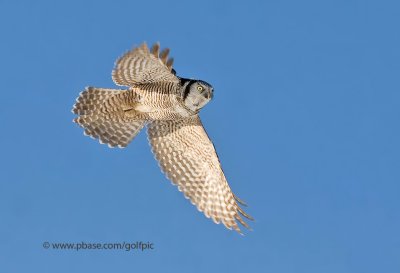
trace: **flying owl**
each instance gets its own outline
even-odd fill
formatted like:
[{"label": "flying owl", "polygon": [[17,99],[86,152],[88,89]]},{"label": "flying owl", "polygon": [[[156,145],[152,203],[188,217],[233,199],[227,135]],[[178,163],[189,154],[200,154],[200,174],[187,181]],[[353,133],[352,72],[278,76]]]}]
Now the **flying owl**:
[{"label": "flying owl", "polygon": [[246,205],[231,190],[227,182],[215,149],[206,132],[199,117],[199,112],[213,97],[213,87],[205,81],[184,78],[177,76],[175,71],[172,67],[173,59],[168,57],[169,53],[168,47],[161,51],[158,43],[152,46],[151,51],[144,42],[142,45],[129,51],[117,60],[111,76],[116,85],[128,87],[125,89],[112,89],[88,87],[78,97],[74,106],[72,112],[78,115],[73,121],[84,129],[84,134],[90,136],[111,147],[125,148],[141,130],[145,126],[147,127],[148,139],[154,154],[163,172],[194,205],[217,224],[222,222],[227,228],[241,232],[237,222],[248,228],[250,228],[241,216],[254,220],[243,211],[239,204]]}]

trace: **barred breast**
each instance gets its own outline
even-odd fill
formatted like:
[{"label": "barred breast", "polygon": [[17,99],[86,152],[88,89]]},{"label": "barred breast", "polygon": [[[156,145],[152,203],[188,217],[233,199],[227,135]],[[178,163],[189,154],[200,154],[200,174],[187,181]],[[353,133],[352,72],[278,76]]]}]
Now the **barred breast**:
[{"label": "barred breast", "polygon": [[179,87],[174,84],[167,82],[166,83],[162,82],[163,83],[149,84],[139,86],[131,87],[130,91],[136,93],[140,99],[139,104],[135,108],[138,112],[142,113],[141,117],[147,117],[144,119],[155,120],[171,120],[178,119],[191,116],[192,114],[183,104],[180,99]]}]

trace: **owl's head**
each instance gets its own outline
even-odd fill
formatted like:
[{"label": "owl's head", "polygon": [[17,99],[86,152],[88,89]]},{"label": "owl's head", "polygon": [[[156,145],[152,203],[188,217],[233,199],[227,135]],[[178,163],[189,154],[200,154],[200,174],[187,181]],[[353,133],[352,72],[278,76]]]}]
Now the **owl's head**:
[{"label": "owl's head", "polygon": [[186,107],[195,112],[196,112],[205,106],[213,97],[213,87],[205,81],[197,80],[189,80],[183,84],[183,91],[182,98],[184,103]]}]

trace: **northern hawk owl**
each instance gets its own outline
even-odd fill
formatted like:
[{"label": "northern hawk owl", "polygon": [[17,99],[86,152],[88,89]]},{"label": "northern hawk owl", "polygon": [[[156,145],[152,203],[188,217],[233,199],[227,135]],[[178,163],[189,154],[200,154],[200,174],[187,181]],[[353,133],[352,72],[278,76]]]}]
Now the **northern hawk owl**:
[{"label": "northern hawk owl", "polygon": [[242,210],[239,204],[246,205],[231,190],[227,182],[215,149],[204,128],[199,117],[199,112],[213,97],[213,87],[205,81],[184,78],[177,76],[175,71],[172,67],[173,59],[168,57],[169,49],[165,49],[160,52],[160,47],[158,43],[149,50],[144,42],[142,45],[129,51],[117,60],[112,75],[113,80],[117,85],[128,87],[122,90],[90,87],[86,88],[77,99],[72,112],[78,115],[73,121],[84,129],[84,133],[111,147],[126,147],[145,125],[147,127],[148,139],[154,154],[163,172],[193,204],[209,218],[211,217],[216,224],[221,222],[228,228],[241,232],[236,221],[248,228],[241,216],[253,219]]}]

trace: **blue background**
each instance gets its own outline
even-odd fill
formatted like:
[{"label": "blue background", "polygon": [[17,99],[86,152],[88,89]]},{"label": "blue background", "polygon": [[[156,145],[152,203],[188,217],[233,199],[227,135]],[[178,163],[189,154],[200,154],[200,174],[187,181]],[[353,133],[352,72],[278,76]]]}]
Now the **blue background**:
[{"label": "blue background", "polygon": [[[400,127],[400,5],[398,1],[310,1],[128,1],[14,1],[0,0],[1,139],[0,208],[0,272],[203,272],[259,272],[352,273],[400,272],[400,185]],[[257,219],[251,225],[254,230],[242,236],[213,223],[196,210],[161,173],[150,151],[144,131],[126,150],[111,149],[83,135],[82,130],[71,122],[74,116],[70,111],[75,99],[85,86],[115,87],[110,77],[115,58],[143,41],[170,47],[175,58],[175,68],[181,76],[199,78],[211,83],[215,89],[215,98],[201,113],[204,124],[217,149],[233,192],[250,204],[246,211]],[[45,242],[120,242],[149,241],[155,243],[155,250],[145,252],[108,250],[76,251],[46,250],[41,246]]]}]

